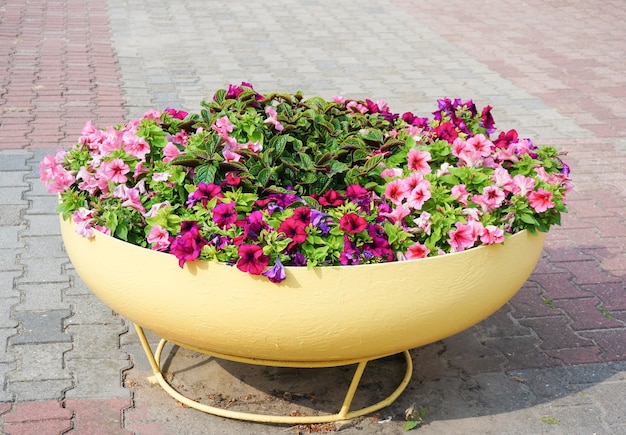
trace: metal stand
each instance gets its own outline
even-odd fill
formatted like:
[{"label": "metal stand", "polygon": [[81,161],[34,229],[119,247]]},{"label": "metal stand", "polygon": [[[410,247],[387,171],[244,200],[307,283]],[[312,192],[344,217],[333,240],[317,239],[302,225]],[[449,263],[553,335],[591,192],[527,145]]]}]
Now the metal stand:
[{"label": "metal stand", "polygon": [[178,345],[185,348],[219,358],[232,361],[258,365],[281,367],[308,368],[336,367],[352,364],[358,364],[340,410],[335,414],[315,416],[280,416],[242,412],[213,407],[193,400],[176,391],[164,378],[160,365],[161,355],[167,340],[162,338],[154,354],[141,326],[134,324],[138,335],[154,374],[155,375],[149,378],[151,383],[157,383],[173,398],[185,405],[203,412],[227,418],[266,423],[287,424],[308,424],[333,422],[347,420],[374,412],[388,406],[396,400],[407,386],[411,378],[413,368],[411,356],[407,350],[403,352],[406,362],[406,369],[404,377],[393,393],[383,400],[372,405],[358,410],[350,411],[350,407],[367,363],[378,358],[346,361],[320,362],[283,362],[235,357],[208,352],[185,345]]}]

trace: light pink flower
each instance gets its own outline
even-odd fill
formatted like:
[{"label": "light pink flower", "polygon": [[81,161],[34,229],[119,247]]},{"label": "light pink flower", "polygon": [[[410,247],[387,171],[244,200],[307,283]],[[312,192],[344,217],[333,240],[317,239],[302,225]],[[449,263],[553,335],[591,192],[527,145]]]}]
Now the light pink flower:
[{"label": "light pink flower", "polygon": [[495,148],[494,144],[482,134],[478,134],[466,140],[466,147],[477,153],[482,157],[486,157],[490,155],[493,148]]},{"label": "light pink flower", "polygon": [[393,204],[399,205],[406,196],[407,192],[405,190],[401,179],[396,179],[389,182],[386,186],[384,194],[386,198],[390,200]]},{"label": "light pink flower", "polygon": [[400,204],[394,209],[390,213],[383,212],[379,215],[386,217],[393,223],[403,222],[401,221],[410,214],[410,209],[404,205]]},{"label": "light pink flower", "polygon": [[425,234],[430,235],[431,233],[431,222],[430,220],[431,214],[425,211],[424,211],[420,214],[421,215],[412,221],[416,224],[417,228],[421,229]]},{"label": "light pink flower", "polygon": [[169,162],[180,155],[181,154],[177,146],[170,142],[168,142],[168,144],[164,147],[163,152],[164,158],[163,156],[163,161],[165,162]]},{"label": "light pink flower", "polygon": [[223,136],[223,137],[228,136],[228,133],[232,132],[234,128],[234,124],[232,124],[227,116],[222,117],[217,119],[211,128]]},{"label": "light pink flower", "polygon": [[92,151],[98,150],[103,136],[103,132],[95,126],[93,125],[91,121],[87,121],[81,132],[81,137],[79,138],[79,142],[85,145]]},{"label": "light pink flower", "polygon": [[514,176],[512,180],[513,182],[513,193],[525,196],[534,189],[535,184],[535,180],[533,178],[524,176],[524,175],[519,174]]},{"label": "light pink flower", "polygon": [[258,153],[262,151],[262,145],[259,141],[255,142],[251,142],[251,141],[240,147],[242,148],[246,148],[255,153]]},{"label": "light pink flower", "polygon": [[418,172],[423,175],[424,175],[432,171],[428,162],[432,159],[430,152],[422,151],[416,148],[413,148],[407,153],[408,166],[410,170]]},{"label": "light pink flower", "polygon": [[393,178],[400,177],[402,174],[402,169],[398,168],[388,168],[384,170],[380,174],[382,178]]},{"label": "light pink flower", "polygon": [[146,119],[156,120],[160,118],[161,114],[161,112],[154,109],[151,109],[149,110],[143,114],[143,118]]},{"label": "light pink flower", "polygon": [[145,160],[145,156],[150,152],[150,147],[148,143],[142,138],[138,137],[133,134],[128,134],[128,133],[124,135],[126,144],[123,149],[130,155],[138,158],[141,160]]},{"label": "light pink flower", "polygon": [[482,195],[474,195],[471,200],[482,207],[484,213],[490,212],[500,206],[503,202],[506,196],[503,190],[493,185],[489,185],[484,188]]},{"label": "light pink flower", "polygon": [[101,167],[102,169],[102,173],[106,178],[108,180],[114,183],[120,183],[118,184],[126,183],[127,179],[126,175],[130,170],[130,168],[122,159],[116,158],[108,162],[103,162]]},{"label": "light pink flower", "polygon": [[406,205],[410,208],[417,210],[419,210],[423,207],[424,203],[430,199],[432,195],[430,189],[430,182],[424,179],[420,184],[407,194],[406,201]]},{"label": "light pink flower", "polygon": [[169,173],[165,172],[160,172],[162,173],[154,173],[152,176],[152,180],[157,181],[165,182],[168,181],[169,177]]},{"label": "light pink flower", "polygon": [[110,126],[109,126],[103,134],[102,139],[100,143],[100,151],[102,155],[107,155],[123,147],[123,131],[118,130]]},{"label": "light pink flower", "polygon": [[155,204],[153,204],[148,212],[147,212],[143,215],[147,218],[150,218],[156,216],[159,210],[163,208],[170,207],[171,205],[168,200],[163,202]]},{"label": "light pink flower", "polygon": [[466,249],[473,247],[474,243],[475,243],[474,230],[473,226],[470,224],[465,224],[458,222],[455,225],[457,229],[448,231],[449,238],[448,242],[455,252],[460,252]]},{"label": "light pink flower", "polygon": [[159,251],[164,251],[168,248],[170,244],[168,231],[164,229],[158,224],[152,227],[147,237],[147,242],[152,245],[151,249]]},{"label": "light pink flower", "polygon": [[426,246],[420,243],[416,243],[413,245],[409,246],[405,254],[405,258],[409,260],[412,259],[416,259],[423,258],[427,257],[430,251]]},{"label": "light pink flower", "polygon": [[452,187],[451,192],[452,196],[454,196],[457,200],[461,204],[466,206],[468,200],[469,194],[466,189],[466,187],[464,184],[460,184]]},{"label": "light pink flower", "polygon": [[83,207],[81,207],[73,213],[73,219],[76,224],[76,228],[75,231],[82,236],[90,238],[94,237],[93,226],[94,221],[95,223],[94,215],[94,211]]},{"label": "light pink flower", "polygon": [[239,154],[234,152],[227,149],[224,149],[222,153],[226,161],[233,161],[237,162],[243,157]]},{"label": "light pink flower", "polygon": [[553,196],[552,192],[547,191],[540,187],[537,191],[533,191],[528,195],[529,203],[538,213],[545,212],[546,210],[555,206],[555,202],[552,202]]},{"label": "light pink flower", "polygon": [[405,192],[409,192],[416,188],[416,187],[420,185],[424,179],[423,175],[418,172],[411,172],[410,175],[402,179],[403,188]]},{"label": "light pink flower", "polygon": [[493,225],[489,225],[484,227],[482,233],[480,237],[481,242],[485,244],[494,244],[503,243],[505,239],[503,230]]},{"label": "light pink flower", "polygon": [[272,107],[268,105],[265,109],[266,114],[268,114],[268,118],[264,121],[264,123],[268,123],[274,125],[274,128],[278,131],[282,131],[284,128],[282,124],[277,120],[277,114],[276,110]]},{"label": "light pink flower", "polygon": [[506,191],[511,192],[514,190],[514,184],[511,177],[510,173],[506,169],[502,167],[497,167],[494,171],[492,178],[494,185]]}]

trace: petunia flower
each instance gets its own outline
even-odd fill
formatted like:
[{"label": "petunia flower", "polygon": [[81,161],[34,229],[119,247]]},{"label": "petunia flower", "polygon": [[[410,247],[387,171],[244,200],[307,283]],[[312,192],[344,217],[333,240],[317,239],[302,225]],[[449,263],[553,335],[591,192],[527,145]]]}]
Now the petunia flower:
[{"label": "petunia flower", "polygon": [[276,260],[275,265],[266,271],[261,274],[267,277],[271,282],[278,283],[282,282],[286,278],[286,274],[285,269],[281,262],[277,256]]},{"label": "petunia flower", "polygon": [[263,249],[257,245],[245,244],[239,245],[238,251],[239,259],[236,264],[237,268],[243,272],[247,272],[254,275],[260,275],[267,266],[269,262],[269,257],[263,254]]},{"label": "petunia flower", "polygon": [[530,192],[528,196],[529,203],[538,213],[545,212],[546,210],[555,206],[555,204],[552,200],[553,196],[552,192],[547,191],[542,188],[540,188],[535,191]]}]

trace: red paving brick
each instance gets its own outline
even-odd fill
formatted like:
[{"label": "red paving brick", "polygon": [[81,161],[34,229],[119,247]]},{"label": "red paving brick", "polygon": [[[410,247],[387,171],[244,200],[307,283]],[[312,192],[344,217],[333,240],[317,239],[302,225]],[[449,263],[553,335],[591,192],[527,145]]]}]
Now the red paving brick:
[{"label": "red paving brick", "polygon": [[[26,2],[19,0],[6,0],[0,10],[0,45],[3,49],[0,55],[0,64],[7,73],[0,80],[1,89],[0,94],[0,149],[17,149],[29,147],[44,148],[55,148],[77,139],[86,119],[103,124],[121,120],[126,114],[120,77],[112,47],[105,2],[95,0],[59,2],[55,6],[44,0],[33,0]],[[102,114],[99,108],[101,104],[106,104],[106,114]]]},{"label": "red paving brick", "polygon": [[58,401],[38,401],[36,402],[30,402],[16,403],[12,412],[5,414],[4,419],[3,431],[8,435],[30,435],[39,433],[43,434],[62,433],[70,429],[72,425],[71,419],[72,415],[71,411],[63,408]]},{"label": "red paving brick", "polygon": [[133,402],[129,399],[84,399],[80,400],[67,400],[64,405],[72,411],[74,416],[73,423],[73,430],[75,433],[96,434],[129,434],[129,431],[122,429],[124,409],[131,407]]}]

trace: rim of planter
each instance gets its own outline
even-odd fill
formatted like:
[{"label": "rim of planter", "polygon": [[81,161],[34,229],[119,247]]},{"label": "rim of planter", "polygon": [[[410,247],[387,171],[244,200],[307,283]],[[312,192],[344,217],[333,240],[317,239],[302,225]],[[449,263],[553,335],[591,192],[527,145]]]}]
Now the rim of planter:
[{"label": "rim of planter", "polygon": [[215,262],[201,261],[187,262],[181,269],[175,256],[140,247],[97,232],[94,238],[85,238],[75,232],[74,222],[60,218],[61,231],[67,253],[77,272],[94,294],[120,315],[165,339],[197,350],[239,358],[297,362],[325,362],[373,359],[431,343],[465,330],[492,314],[514,296],[531,274],[542,252],[545,233],[531,234],[525,230],[507,238],[504,244],[483,246],[456,253],[422,259],[378,264],[308,268],[304,267],[286,267],[287,278],[279,284],[269,282],[266,277],[243,273],[235,267]]}]

